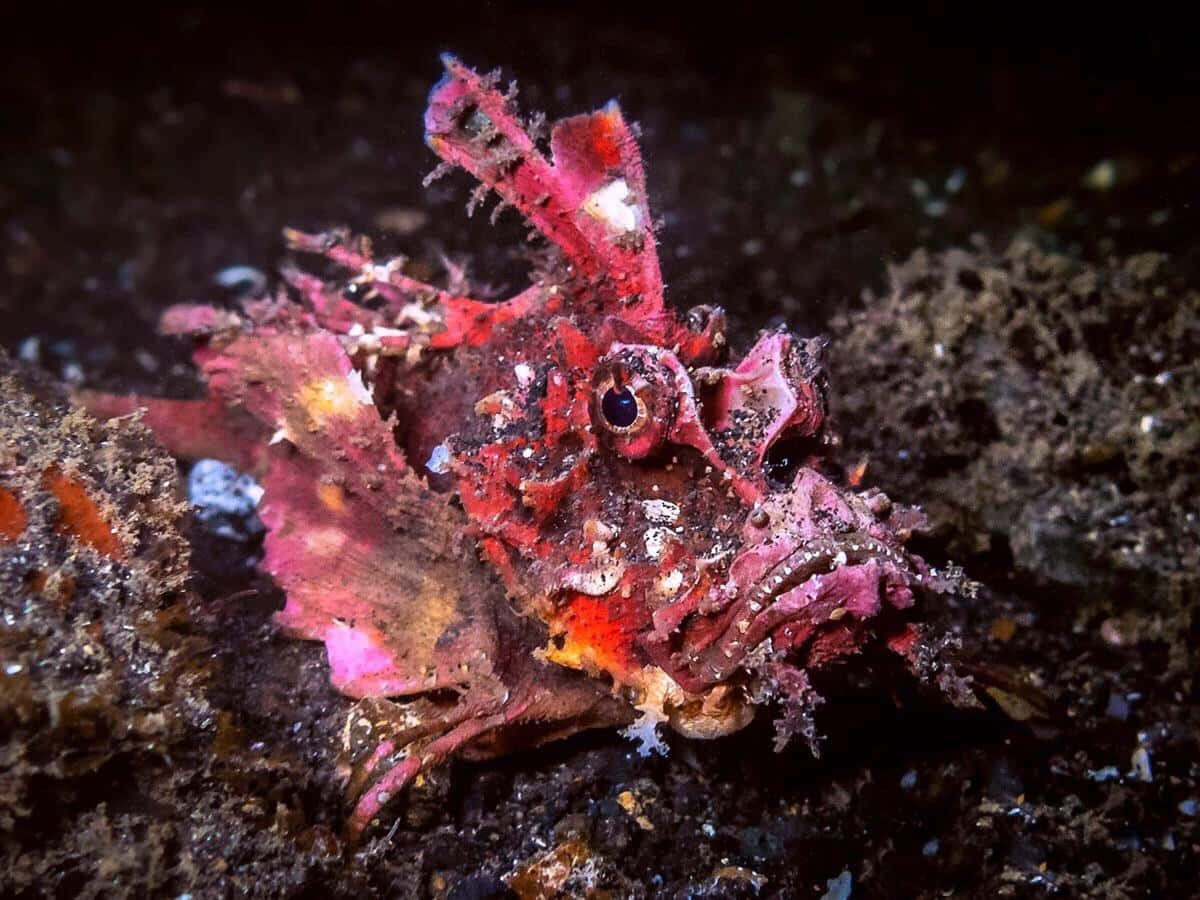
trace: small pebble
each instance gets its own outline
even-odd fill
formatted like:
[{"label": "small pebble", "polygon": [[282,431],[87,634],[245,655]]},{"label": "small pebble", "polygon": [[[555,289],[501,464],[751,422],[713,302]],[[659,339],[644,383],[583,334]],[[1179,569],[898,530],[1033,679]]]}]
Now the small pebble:
[{"label": "small pebble", "polygon": [[923,210],[928,217],[939,218],[945,215],[949,208],[948,202],[941,198],[929,198],[923,205]]},{"label": "small pebble", "polygon": [[267,285],[267,277],[260,270],[248,265],[231,265],[220,270],[213,276],[213,281],[219,286],[228,290],[234,290],[239,294],[247,296],[256,296],[262,293]]},{"label": "small pebble", "polygon": [[1117,622],[1110,618],[1102,621],[1099,631],[1100,636],[1103,641],[1111,646],[1121,646],[1125,643],[1125,639]]},{"label": "small pebble", "polygon": [[224,463],[213,459],[201,459],[195,463],[188,475],[188,500],[195,508],[195,519],[212,533],[218,536],[236,540],[245,540],[266,530],[257,517],[256,509],[264,491],[251,476],[241,473]]},{"label": "small pebble", "polygon": [[1145,747],[1140,746],[1134,750],[1131,759],[1131,770],[1130,775],[1136,778],[1140,781],[1148,783],[1153,781],[1153,777],[1150,754]]},{"label": "small pebble", "polygon": [[1106,711],[1106,716],[1122,721],[1126,721],[1130,713],[1130,707],[1129,703],[1124,695],[1113,690],[1109,695]]},{"label": "small pebble", "polygon": [[150,352],[143,348],[139,348],[134,352],[134,357],[139,366],[144,370],[148,372],[155,372],[159,367],[158,361]]},{"label": "small pebble", "polygon": [[451,455],[449,450],[443,442],[434,447],[431,452],[430,457],[426,463],[426,468],[431,472],[435,474],[445,474],[450,471]]},{"label": "small pebble", "polygon": [[844,870],[837,877],[826,880],[827,890],[819,900],[849,900],[852,893],[852,876],[848,870]]},{"label": "small pebble", "polygon": [[21,341],[18,348],[18,357],[23,361],[29,363],[36,364],[40,361],[41,351],[41,341],[39,337],[35,336],[31,336]]},{"label": "small pebble", "polygon": [[1111,159],[1103,159],[1094,165],[1084,178],[1084,184],[1094,190],[1106,191],[1113,187],[1117,179],[1117,170],[1116,163]]}]

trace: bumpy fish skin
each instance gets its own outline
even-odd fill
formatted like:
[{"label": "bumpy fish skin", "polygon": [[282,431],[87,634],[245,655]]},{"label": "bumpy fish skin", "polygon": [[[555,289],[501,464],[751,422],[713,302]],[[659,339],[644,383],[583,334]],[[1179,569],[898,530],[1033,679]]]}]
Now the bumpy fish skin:
[{"label": "bumpy fish skin", "polygon": [[297,637],[325,642],[334,686],[359,701],[347,721],[342,763],[354,805],[346,831],[356,839],[419,771],[452,755],[487,756],[594,727],[626,725],[645,751],[662,748],[660,725],[701,738],[741,729],[766,703],[779,707],[778,745],[799,733],[816,747],[811,712],[820,701],[808,674],[871,645],[886,646],[960,701],[969,696],[909,614],[922,593],[955,586],[903,546],[924,517],[872,490],[859,492],[832,479],[822,344],[781,330],[763,334],[741,361],[729,362],[721,310],[702,306],[680,314],[665,304],[641,156],[617,104],[555,124],[546,157],[495,82],[446,57],[446,76],[432,91],[425,119],[428,144],[447,166],[464,168],[547,238],[554,253],[522,292],[504,302],[481,302],[406,277],[403,259],[375,262],[369,242],[339,233],[286,234],[296,254],[320,254],[345,274],[327,280],[288,265],[278,294],[244,303],[240,313],[204,306],[173,307],[163,316],[163,331],[193,337],[209,397],[192,401],[92,395],[90,406],[111,416],[144,406],[146,421],[178,456],[215,456],[257,473],[264,489],[265,567],[288,595],[277,621]]}]

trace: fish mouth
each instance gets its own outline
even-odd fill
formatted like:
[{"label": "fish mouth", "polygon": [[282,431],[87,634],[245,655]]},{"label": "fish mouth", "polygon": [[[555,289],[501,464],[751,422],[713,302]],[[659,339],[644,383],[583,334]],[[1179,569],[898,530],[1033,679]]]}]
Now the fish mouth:
[{"label": "fish mouth", "polygon": [[783,595],[800,586],[814,576],[829,573],[846,566],[863,564],[873,559],[889,563],[919,582],[922,576],[913,566],[912,559],[881,540],[863,532],[851,532],[842,535],[826,536],[801,543],[763,575],[745,594],[745,604],[751,612],[758,613]]},{"label": "fish mouth", "polygon": [[[797,542],[790,551],[749,584],[737,585],[732,578],[719,592],[709,609],[721,624],[693,636],[684,665],[689,689],[694,690],[723,682],[763,653],[773,656],[801,648],[808,637],[836,625],[852,627],[889,606],[902,608],[912,604],[911,587],[923,581],[925,573],[919,561],[881,539],[859,530]],[[747,552],[763,549],[763,544]]]},{"label": "fish mouth", "polygon": [[901,546],[858,528],[806,538],[794,534],[783,543],[777,530],[772,537],[744,547],[730,565],[724,583],[712,589],[690,609],[680,608],[674,618],[658,622],[655,638],[642,644],[656,664],[661,665],[685,690],[701,693],[733,676],[739,668],[751,669],[781,655],[802,652],[806,638],[837,627],[854,629],[886,607],[905,608],[913,603],[912,589],[928,580],[930,572],[920,558],[906,553]]},{"label": "fish mouth", "polygon": [[[913,564],[913,559],[882,540],[860,531],[828,535],[796,543],[792,550],[749,585],[737,586],[732,579],[719,590],[702,600],[696,611],[702,615],[721,614],[741,600],[752,613],[759,613],[777,599],[815,576],[832,572],[844,566],[861,564],[873,559],[885,561],[918,582],[922,580],[922,573]],[[756,545],[742,555],[761,550],[764,545]]]}]

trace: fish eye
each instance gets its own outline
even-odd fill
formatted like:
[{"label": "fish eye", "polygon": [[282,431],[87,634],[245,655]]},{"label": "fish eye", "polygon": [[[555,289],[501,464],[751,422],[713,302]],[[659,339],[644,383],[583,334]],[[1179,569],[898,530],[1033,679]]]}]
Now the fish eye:
[{"label": "fish eye", "polygon": [[638,400],[632,391],[627,387],[618,388],[614,385],[604,393],[601,403],[601,408],[604,418],[608,424],[616,428],[628,429],[637,421],[639,410]]},{"label": "fish eye", "polygon": [[630,436],[642,430],[649,421],[649,411],[641,391],[637,390],[635,385],[620,382],[611,376],[597,387],[599,419],[604,427],[615,435]]},{"label": "fish eye", "polygon": [[593,429],[604,445],[619,455],[630,460],[644,459],[658,452],[664,444],[674,421],[677,399],[673,372],[662,363],[654,349],[631,345],[621,345],[599,361],[592,378],[589,406]]}]

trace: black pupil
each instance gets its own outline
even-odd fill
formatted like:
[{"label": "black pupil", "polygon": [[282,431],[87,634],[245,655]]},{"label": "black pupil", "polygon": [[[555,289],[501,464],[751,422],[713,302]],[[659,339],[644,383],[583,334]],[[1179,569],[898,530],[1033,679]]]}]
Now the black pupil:
[{"label": "black pupil", "polygon": [[634,394],[627,388],[618,389],[614,387],[609,389],[602,398],[601,407],[605,419],[613,426],[619,428],[628,428],[636,421],[638,413],[638,405]]}]

